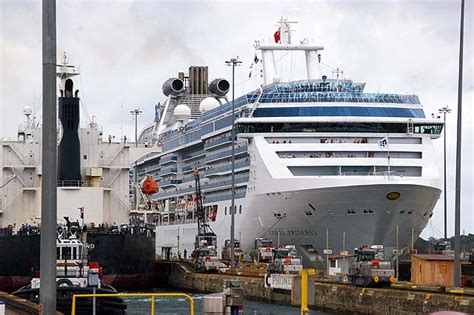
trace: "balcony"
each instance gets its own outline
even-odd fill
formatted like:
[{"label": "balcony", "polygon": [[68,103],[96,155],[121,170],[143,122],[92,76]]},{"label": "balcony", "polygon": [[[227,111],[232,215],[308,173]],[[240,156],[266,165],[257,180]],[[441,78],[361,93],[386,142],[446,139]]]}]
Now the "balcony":
[{"label": "balcony", "polygon": [[[232,184],[232,180],[230,179],[226,180],[213,182],[202,186],[202,190],[204,191],[219,187],[220,188],[224,189],[228,186],[229,188]],[[241,177],[235,178],[234,184],[235,183],[236,184],[247,183],[249,179],[248,175],[243,177]]]},{"label": "balcony", "polygon": [[204,149],[207,150],[211,148],[215,147],[228,143],[232,142],[232,137],[230,136],[226,136],[228,137],[224,137],[217,140],[214,140],[210,142],[206,142],[204,145]]},{"label": "balcony", "polygon": [[195,155],[191,155],[185,156],[182,160],[182,162],[188,162],[201,157],[205,156],[205,155],[204,151],[199,151],[192,154],[196,154]]},{"label": "balcony", "polygon": [[166,156],[161,158],[160,160],[160,164],[161,166],[172,163],[177,163],[178,157],[176,155],[172,155],[170,156]]},{"label": "balcony", "polygon": [[163,177],[164,176],[166,176],[172,174],[177,174],[177,170],[176,166],[171,167],[162,169],[159,173],[159,175]]},{"label": "balcony", "polygon": [[159,186],[162,188],[169,187],[173,187],[181,183],[181,180],[173,179],[169,180],[164,180],[159,182]]},{"label": "balcony", "polygon": [[[222,152],[217,153],[208,155],[205,160],[205,163],[209,163],[214,161],[232,156],[232,148],[230,145],[229,148],[226,150]],[[247,153],[248,149],[246,145],[245,146],[235,147],[235,156],[240,155],[243,153]]]},{"label": "balcony", "polygon": [[204,169],[205,167],[205,165],[201,165],[201,164],[199,165],[187,166],[182,168],[182,170],[183,174],[190,173],[195,169],[198,168],[200,170]]},{"label": "balcony", "polygon": [[[229,163],[223,166],[210,169],[206,170],[205,175],[206,177],[219,173],[224,173],[222,174],[228,173],[232,171],[232,165],[229,161]],[[249,166],[250,166],[250,161],[248,160],[244,160],[240,161],[236,161],[235,164],[235,170]]]}]

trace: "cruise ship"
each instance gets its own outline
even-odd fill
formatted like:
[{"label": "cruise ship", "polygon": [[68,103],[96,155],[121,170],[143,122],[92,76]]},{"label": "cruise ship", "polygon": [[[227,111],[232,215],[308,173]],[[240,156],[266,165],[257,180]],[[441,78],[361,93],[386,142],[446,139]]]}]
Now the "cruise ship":
[{"label": "cruise ship", "polygon": [[[162,151],[146,155],[137,161],[135,170],[140,179],[150,175],[158,181],[161,190],[149,198],[147,209],[157,225],[156,236],[157,255],[167,256],[174,253],[193,252],[197,223],[193,169],[200,169],[206,219],[216,234],[220,252],[225,240],[230,238],[232,186],[232,107],[235,111],[234,175],[235,234],[248,258],[256,237],[272,238],[274,245],[295,244],[306,264],[325,264],[324,249],[330,249],[333,254],[352,250],[364,244],[383,244],[388,258],[397,246],[406,247],[413,237],[417,238],[429,221],[440,195],[439,174],[432,142],[439,137],[443,127],[442,120],[426,116],[418,97],[414,95],[363,92],[366,85],[338,76],[331,78],[318,70],[323,47],[314,45],[308,39],[293,41],[290,21],[282,18],[272,43],[259,42],[255,44],[257,65],[262,66],[262,86],[233,100],[227,95],[230,85],[225,79],[218,79],[208,83],[208,67],[190,67],[188,76],[181,72],[162,86],[166,99],[157,112],[155,122],[144,128],[140,136],[142,142],[154,143]],[[305,55],[307,79],[281,83],[275,56],[278,51],[300,51]]]}]

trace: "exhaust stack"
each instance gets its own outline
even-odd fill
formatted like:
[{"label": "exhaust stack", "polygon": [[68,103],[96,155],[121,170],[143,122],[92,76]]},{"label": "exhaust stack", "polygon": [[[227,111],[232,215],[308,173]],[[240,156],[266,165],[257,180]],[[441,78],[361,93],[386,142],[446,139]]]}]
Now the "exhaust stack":
[{"label": "exhaust stack", "polygon": [[183,92],[184,92],[185,88],[183,80],[176,78],[170,78],[163,84],[162,89],[164,95],[167,96],[171,95],[175,96]]},{"label": "exhaust stack", "polygon": [[61,66],[57,76],[60,78],[60,97],[58,98],[59,108],[58,114],[61,122],[62,134],[60,141],[58,153],[58,185],[63,186],[81,186],[80,144],[78,132],[80,117],[80,107],[78,94],[78,90],[74,91],[74,85],[73,80],[69,77],[80,74],[73,67],[65,65],[67,61],[64,56],[64,65]]},{"label": "exhaust stack", "polygon": [[224,79],[216,79],[212,81],[209,86],[209,92],[216,95],[217,96],[221,97],[225,96],[228,92],[230,87],[230,85],[228,81]]}]

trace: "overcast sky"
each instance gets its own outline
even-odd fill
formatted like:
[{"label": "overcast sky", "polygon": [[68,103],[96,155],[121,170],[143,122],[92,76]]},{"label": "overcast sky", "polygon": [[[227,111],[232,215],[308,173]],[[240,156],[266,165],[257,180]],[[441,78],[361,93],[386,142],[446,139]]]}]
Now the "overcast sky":
[{"label": "overcast sky", "polygon": [[[447,119],[448,159],[449,234],[454,232],[454,178],[457,90],[457,75],[460,1],[245,1],[74,1],[60,0],[57,7],[57,37],[58,57],[66,50],[71,64],[80,65],[82,74],[75,84],[80,91],[81,101],[88,114],[83,109],[82,122],[93,116],[104,128],[104,135],[112,134],[119,138],[125,133],[130,140],[133,134],[133,121],[129,111],[140,106],[144,113],[139,118],[139,126],[153,121],[153,105],[164,100],[161,90],[162,82],[180,71],[186,71],[189,65],[209,65],[210,78],[221,77],[230,78],[231,72],[223,61],[238,55],[244,64],[236,72],[236,95],[258,87],[259,77],[248,80],[249,68],[255,52],[253,46],[254,40],[271,37],[276,30],[275,23],[282,16],[297,21],[295,37],[311,36],[318,44],[326,46],[321,56],[324,63],[342,69],[345,76],[359,82],[367,82],[366,92],[408,93],[418,95],[428,117],[442,106],[449,105],[453,110]],[[34,108],[41,117],[41,0],[0,0],[0,137],[14,137],[19,123],[23,120],[22,111],[25,104]],[[463,150],[462,229],[474,234],[473,133],[474,68],[473,47],[473,1],[467,1],[466,7],[463,109]],[[443,202],[441,197],[430,224],[423,233],[424,237],[441,237],[443,229]],[[298,55],[287,56],[282,59],[284,65],[278,66],[295,80],[304,72]],[[443,139],[434,140],[438,163],[442,172]],[[332,75],[330,68],[323,67],[323,74]]]}]

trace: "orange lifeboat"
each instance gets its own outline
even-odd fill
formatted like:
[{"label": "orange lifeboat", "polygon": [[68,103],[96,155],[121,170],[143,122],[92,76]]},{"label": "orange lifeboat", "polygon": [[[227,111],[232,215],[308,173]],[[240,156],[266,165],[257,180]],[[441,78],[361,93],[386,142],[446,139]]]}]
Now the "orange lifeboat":
[{"label": "orange lifeboat", "polygon": [[141,181],[140,186],[140,187],[142,191],[145,195],[149,195],[157,193],[159,189],[157,182],[150,176],[148,175]]}]

